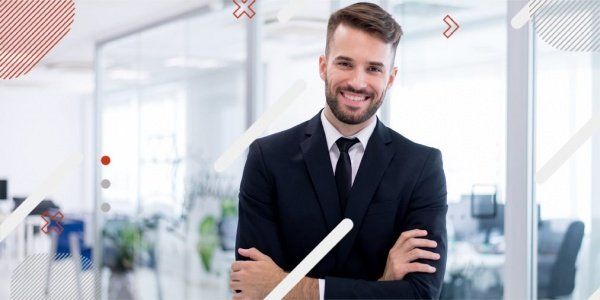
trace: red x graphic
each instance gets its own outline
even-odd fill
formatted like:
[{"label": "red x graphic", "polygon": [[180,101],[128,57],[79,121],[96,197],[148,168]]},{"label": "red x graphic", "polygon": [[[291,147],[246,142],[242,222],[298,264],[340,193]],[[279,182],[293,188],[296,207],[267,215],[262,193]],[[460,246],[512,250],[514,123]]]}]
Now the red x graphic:
[{"label": "red x graphic", "polygon": [[255,12],[252,7],[256,0],[233,0],[234,3],[237,7],[235,11],[233,13],[234,16],[239,19],[242,15],[246,14],[250,19],[255,15]]},{"label": "red x graphic", "polygon": [[[51,231],[53,230],[59,235],[61,234],[64,228],[61,224],[62,219],[63,221],[64,215],[59,211],[57,211],[54,215],[50,215],[49,210],[47,210],[42,213],[41,217],[45,222],[41,228],[42,231],[47,234]],[[55,226],[47,226],[52,222],[53,222]]]}]

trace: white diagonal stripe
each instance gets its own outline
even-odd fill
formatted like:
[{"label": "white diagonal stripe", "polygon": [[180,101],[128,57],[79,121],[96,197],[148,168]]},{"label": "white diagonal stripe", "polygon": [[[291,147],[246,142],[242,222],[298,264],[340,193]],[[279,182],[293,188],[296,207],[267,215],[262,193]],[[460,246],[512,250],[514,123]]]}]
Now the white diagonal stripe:
[{"label": "white diagonal stripe", "polygon": [[528,3],[511,19],[511,25],[514,29],[518,29],[524,26],[528,22],[530,18],[529,7],[529,3]]},{"label": "white diagonal stripe", "polygon": [[600,286],[589,298],[588,300],[600,300]]},{"label": "white diagonal stripe", "polygon": [[353,223],[348,217],[339,223],[303,260],[268,294],[265,300],[278,300],[283,298],[318,262],[322,260],[324,256],[328,254],[339,241],[347,235],[353,227]]},{"label": "white diagonal stripe", "polygon": [[245,133],[241,136],[218,158],[214,164],[214,171],[221,172],[227,169],[231,164],[250,144],[254,140],[282,113],[286,110],[292,102],[306,89],[306,82],[303,80],[297,80],[273,105],[269,107],[265,113],[253,124],[247,129]]},{"label": "white diagonal stripe", "polygon": [[289,2],[277,13],[277,17],[280,23],[285,23],[291,19],[298,10],[299,10],[303,3],[303,0],[289,0]]},{"label": "white diagonal stripe", "polygon": [[579,131],[575,133],[559,151],[537,172],[536,180],[539,184],[543,183],[551,177],[561,165],[565,163],[587,139],[591,137],[595,131],[600,130],[600,115],[596,115],[585,124]]},{"label": "white diagonal stripe", "polygon": [[81,162],[83,158],[82,153],[75,153],[61,164],[56,170],[49,175],[41,185],[20,205],[0,224],[0,241],[4,240],[25,218],[42,200],[45,196],[54,190],[67,174],[76,168]]}]

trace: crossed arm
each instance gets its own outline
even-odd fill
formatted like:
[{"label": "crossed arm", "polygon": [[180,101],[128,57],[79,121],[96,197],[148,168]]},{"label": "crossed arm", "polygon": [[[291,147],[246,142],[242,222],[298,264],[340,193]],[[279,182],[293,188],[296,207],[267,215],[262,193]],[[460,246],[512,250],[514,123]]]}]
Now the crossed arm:
[{"label": "crossed arm", "polygon": [[[325,298],[438,298],[445,268],[446,238],[445,223],[446,207],[446,189],[440,151],[432,150],[423,168],[411,197],[406,218],[403,223],[404,231],[389,252],[385,268],[379,280],[372,281],[335,277],[325,277]],[[236,292],[233,299],[263,299],[287,274],[274,261],[282,262],[284,258],[277,228],[272,191],[272,178],[265,167],[259,143],[254,142],[250,147],[240,190],[240,201],[239,228],[244,228],[243,236],[238,229],[237,245],[244,248],[238,249],[238,259],[247,259],[232,263],[230,287]],[[319,299],[318,279],[306,277],[287,295],[287,298]],[[422,248],[434,249],[429,251]],[[262,251],[252,247],[259,247]]]}]

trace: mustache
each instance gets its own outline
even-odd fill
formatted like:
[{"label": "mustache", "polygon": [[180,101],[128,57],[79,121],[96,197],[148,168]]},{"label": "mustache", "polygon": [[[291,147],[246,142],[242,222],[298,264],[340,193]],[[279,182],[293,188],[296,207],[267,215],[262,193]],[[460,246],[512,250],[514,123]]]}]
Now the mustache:
[{"label": "mustache", "polygon": [[350,86],[345,86],[347,87],[342,87],[338,88],[338,92],[341,91],[347,91],[353,93],[360,94],[364,94],[370,96],[372,96],[372,93],[369,92],[365,89],[356,89]]}]

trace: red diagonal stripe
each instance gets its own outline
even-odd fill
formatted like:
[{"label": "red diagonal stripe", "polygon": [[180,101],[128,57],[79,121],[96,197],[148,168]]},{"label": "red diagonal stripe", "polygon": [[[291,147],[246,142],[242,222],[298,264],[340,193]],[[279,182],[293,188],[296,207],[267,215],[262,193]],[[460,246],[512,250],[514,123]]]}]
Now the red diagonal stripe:
[{"label": "red diagonal stripe", "polygon": [[[9,48],[3,50],[7,53],[4,57],[4,63],[10,66],[14,60],[19,58],[19,50],[21,45],[24,38],[29,38],[34,37],[38,30],[43,29],[43,26],[40,26],[40,23],[46,24],[49,18],[37,18],[34,23],[33,23],[28,26],[24,26],[22,25],[18,27],[18,31],[13,33],[11,37],[7,40],[3,41],[10,46]],[[39,9],[33,14],[37,17],[37,12],[43,13],[45,7],[36,7]],[[55,8],[56,6],[51,7]]]},{"label": "red diagonal stripe", "polygon": [[26,1],[19,1],[13,5],[7,6],[6,9],[6,14],[8,18],[3,15],[2,20],[6,23],[14,23],[14,20],[18,18],[22,15],[21,12],[26,9],[28,8],[27,4],[31,4],[30,7],[33,7],[33,3],[29,3]]},{"label": "red diagonal stripe", "polygon": [[[11,6],[12,10],[8,12],[8,17],[6,20],[3,16],[4,23],[2,27],[6,29],[6,31],[3,31],[2,35],[0,38],[4,38],[4,35],[10,33],[13,28],[16,24],[20,22],[24,15],[28,14],[31,9],[35,7],[35,3],[31,2],[21,1],[24,3],[21,6],[17,5]],[[11,28],[4,24],[12,24]],[[29,6],[26,5],[29,4]]]},{"label": "red diagonal stripe", "polygon": [[[28,14],[26,18],[23,18],[11,25],[11,29],[7,30],[9,35],[2,38],[2,43],[9,46],[3,49],[7,54],[13,53],[14,49],[19,46],[22,40],[28,36],[28,31],[32,28],[38,28],[40,23],[46,19],[39,17],[37,17],[42,15],[44,11],[44,7],[36,7],[36,10],[27,12]],[[33,23],[29,23],[31,18],[35,18]],[[24,24],[31,24],[28,26],[22,25]],[[25,14],[20,17],[25,17]],[[14,27],[16,30],[12,31]]]},{"label": "red diagonal stripe", "polygon": [[[47,53],[46,49],[53,46],[68,32],[70,28],[66,27],[61,30],[63,31],[57,30],[49,34],[45,35],[45,39],[38,43],[31,44],[32,49],[26,54],[28,54],[27,58],[20,63],[14,70],[14,71],[8,74],[8,79],[12,79],[15,75],[18,76],[25,74],[24,69],[30,69],[29,66],[36,63]],[[61,25],[65,24],[69,20],[65,18],[62,22]],[[72,21],[71,22],[66,25],[70,25]]]},{"label": "red diagonal stripe", "polygon": [[[57,24],[64,24],[64,20],[60,19],[56,14],[46,16],[43,23],[44,26],[37,26],[36,30],[31,34],[28,37],[27,41],[23,43],[19,43],[18,47],[13,54],[13,59],[8,63],[11,67],[8,71],[8,77],[12,77],[14,71],[20,70],[29,65],[31,59],[36,59],[35,52],[36,46],[42,44],[45,40],[53,38],[51,37],[52,32],[48,32],[47,29],[60,31],[60,26]],[[63,2],[62,8],[68,2]],[[57,10],[52,10],[54,12],[60,12]],[[49,20],[51,23],[47,24]],[[40,41],[39,39],[44,39]]]},{"label": "red diagonal stripe", "polygon": [[[43,42],[31,44],[36,47],[30,51],[32,55],[36,55],[35,57],[31,57],[19,70],[19,75],[27,73],[36,63],[40,61],[43,56],[63,37],[70,30],[70,26],[73,21],[73,9],[70,10],[71,15],[64,16],[60,21],[60,25],[52,28],[54,31],[45,35],[45,39]],[[26,68],[27,72],[23,72],[23,68]],[[11,74],[10,78],[12,78],[14,74]],[[66,26],[64,22],[68,22]]]},{"label": "red diagonal stripe", "polygon": [[70,0],[30,0],[12,1],[0,0],[0,47],[0,79],[11,79],[27,73],[38,64],[41,60],[69,32],[74,19],[74,2]]},{"label": "red diagonal stripe", "polygon": [[[56,46],[58,41],[64,37],[70,30],[70,26],[73,22],[72,18],[65,28],[57,35],[55,35],[55,38],[45,45],[45,46],[42,50],[37,52],[37,56],[36,59],[30,61],[29,65],[27,66],[25,70],[15,75],[17,76],[17,77],[23,74],[27,74],[36,64],[40,62],[43,57],[55,46]],[[13,78],[11,76],[9,79]],[[65,21],[68,20],[67,18]]]},{"label": "red diagonal stripe", "polygon": [[[24,39],[28,40],[33,35],[40,31],[44,31],[44,28],[48,26],[47,23],[53,15],[46,15],[41,17],[37,17],[38,16],[37,12],[43,14],[46,7],[38,7],[39,9],[34,16],[36,15],[36,20],[31,23],[26,23],[16,28],[20,29],[11,36],[7,42],[5,39],[5,43],[10,45],[10,49],[4,49],[9,53],[19,47]],[[52,11],[56,10],[56,5],[51,7]],[[57,4],[57,2],[54,3]]]},{"label": "red diagonal stripe", "polygon": [[[43,20],[42,26],[33,26],[34,30],[31,32],[27,32],[22,36],[26,37],[26,40],[22,42],[16,42],[14,47],[10,50],[14,51],[12,59],[7,63],[14,68],[21,64],[26,64],[27,58],[31,54],[30,51],[32,48],[41,43],[38,39],[42,38],[52,32],[47,32],[47,29],[54,30],[59,30],[58,25],[61,19],[57,18],[60,16],[53,14],[39,20]],[[53,10],[51,11],[55,13],[59,11]],[[49,20],[51,23],[47,24]],[[39,25],[39,22],[35,23]],[[26,57],[19,57],[24,56]]]}]

